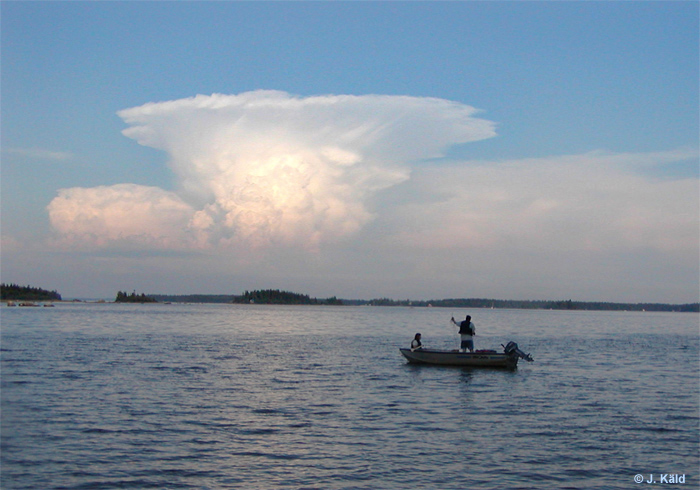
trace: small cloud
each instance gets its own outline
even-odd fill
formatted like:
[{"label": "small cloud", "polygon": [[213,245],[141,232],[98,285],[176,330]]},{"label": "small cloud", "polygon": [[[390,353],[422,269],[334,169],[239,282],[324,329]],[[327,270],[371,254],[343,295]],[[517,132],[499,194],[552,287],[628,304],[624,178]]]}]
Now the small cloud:
[{"label": "small cloud", "polygon": [[10,154],[36,160],[41,160],[64,161],[74,158],[73,154],[69,152],[56,151],[37,148],[11,148],[2,151]]}]

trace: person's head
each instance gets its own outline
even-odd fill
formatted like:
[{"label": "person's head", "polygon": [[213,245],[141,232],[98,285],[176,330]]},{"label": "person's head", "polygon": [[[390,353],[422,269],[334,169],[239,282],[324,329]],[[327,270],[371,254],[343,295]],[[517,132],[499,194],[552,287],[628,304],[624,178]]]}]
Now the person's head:
[{"label": "person's head", "polygon": [[420,340],[421,338],[421,333],[416,333],[414,339],[416,340]]},{"label": "person's head", "polygon": [[466,316],[466,321],[470,322],[471,320],[471,316],[469,315]]}]

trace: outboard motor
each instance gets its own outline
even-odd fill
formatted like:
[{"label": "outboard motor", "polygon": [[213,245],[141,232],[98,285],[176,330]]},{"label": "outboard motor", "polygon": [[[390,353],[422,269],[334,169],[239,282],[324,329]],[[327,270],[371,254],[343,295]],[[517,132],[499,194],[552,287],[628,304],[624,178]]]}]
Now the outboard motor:
[{"label": "outboard motor", "polygon": [[504,346],[504,352],[509,355],[516,356],[529,362],[533,362],[534,360],[530,354],[525,353],[519,349],[517,343],[510,341]]}]

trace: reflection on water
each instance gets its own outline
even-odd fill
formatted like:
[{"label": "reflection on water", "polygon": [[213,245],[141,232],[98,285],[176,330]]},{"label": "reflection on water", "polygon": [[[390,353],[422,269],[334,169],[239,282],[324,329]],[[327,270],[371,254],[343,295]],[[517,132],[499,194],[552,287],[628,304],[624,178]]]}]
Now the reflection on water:
[{"label": "reflection on water", "polygon": [[685,473],[687,486],[698,485],[698,315],[497,310],[471,310],[477,329],[477,348],[495,348],[511,339],[535,357],[535,363],[522,363],[517,372],[408,365],[397,350],[421,330],[426,344],[440,348],[456,348],[458,338],[448,319],[466,313],[435,308],[285,307],[211,305],[60,305],[51,309],[2,309],[2,488],[365,488],[404,489],[408,478],[412,487],[429,489],[486,488],[631,488],[636,473]]}]

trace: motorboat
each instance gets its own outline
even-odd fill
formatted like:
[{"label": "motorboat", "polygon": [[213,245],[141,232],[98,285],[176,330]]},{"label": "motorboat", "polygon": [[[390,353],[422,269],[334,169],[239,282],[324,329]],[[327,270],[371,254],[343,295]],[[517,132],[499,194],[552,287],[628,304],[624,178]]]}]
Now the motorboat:
[{"label": "motorboat", "polygon": [[470,367],[516,369],[519,359],[523,359],[529,362],[533,362],[534,360],[531,355],[525,353],[519,349],[517,344],[511,341],[503,347],[503,352],[500,353],[494,350],[480,350],[473,352],[464,352],[457,350],[436,350],[424,348],[413,349],[407,348],[400,348],[400,351],[409,363]]}]

